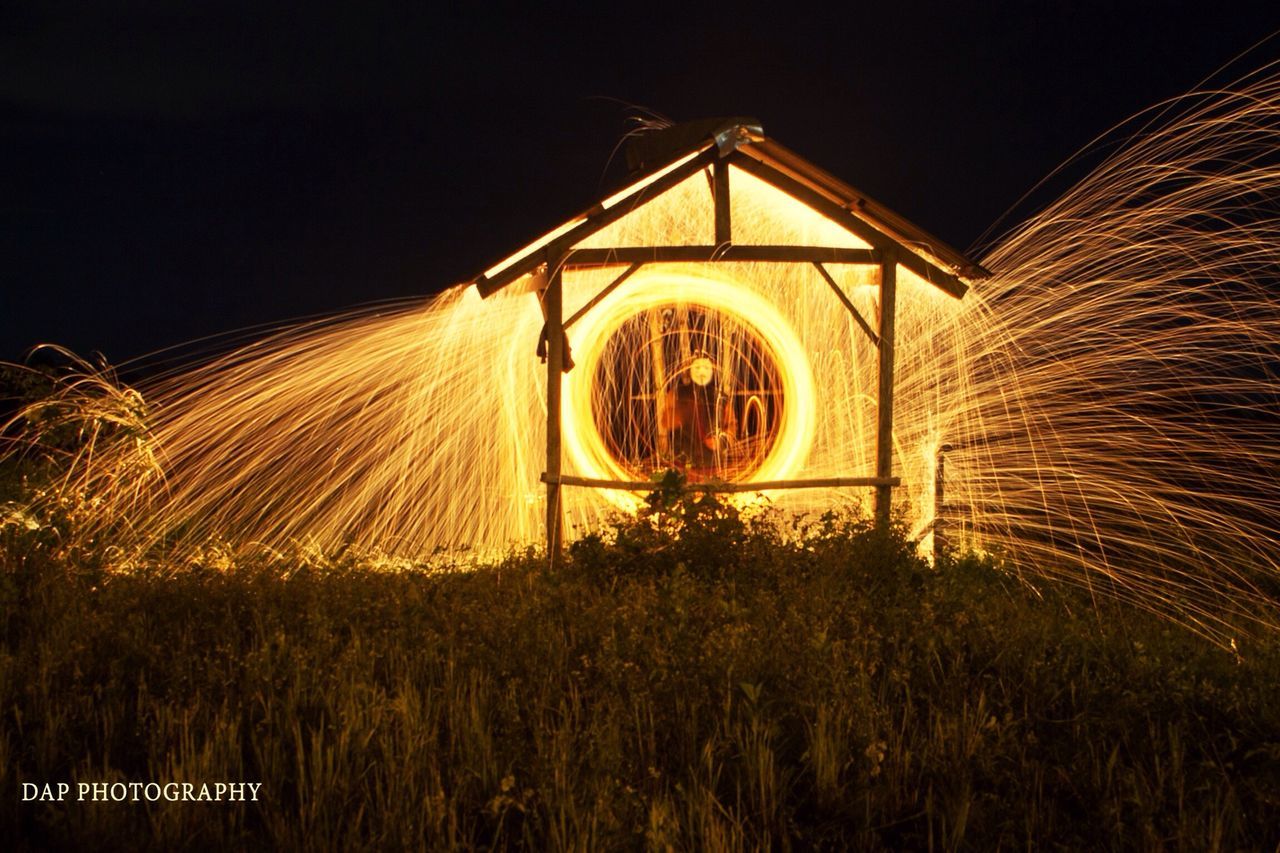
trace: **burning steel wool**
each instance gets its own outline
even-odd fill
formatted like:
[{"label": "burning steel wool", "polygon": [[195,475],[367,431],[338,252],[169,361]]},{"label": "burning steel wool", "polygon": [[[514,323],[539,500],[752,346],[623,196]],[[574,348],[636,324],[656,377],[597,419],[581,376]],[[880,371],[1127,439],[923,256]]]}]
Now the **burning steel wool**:
[{"label": "burning steel wool", "polygon": [[[1280,580],[1280,384],[1280,78],[1270,69],[1226,90],[1190,94],[1130,124],[1122,146],[1061,199],[1008,234],[981,261],[994,274],[957,300],[905,266],[898,266],[892,471],[902,481],[894,496],[925,549],[940,517],[954,545],[1000,553],[1014,570],[1080,584],[1178,618],[1212,635],[1228,617],[1280,625],[1264,587]],[[485,298],[469,283],[429,300],[363,310],[297,326],[141,388],[151,410],[146,439],[104,450],[76,468],[66,485],[100,496],[101,530],[129,530],[133,545],[194,549],[216,537],[273,548],[300,541],[423,558],[440,548],[469,547],[486,554],[542,540],[545,515],[546,368],[533,355],[546,320],[530,287],[507,287]],[[599,264],[564,270],[565,338],[575,366],[564,375],[562,413],[565,471],[581,478],[634,482],[666,468],[681,468],[693,482],[836,478],[876,469],[877,348],[865,319],[879,316],[877,268],[867,263],[788,264],[756,259]],[[869,249],[865,240],[750,171],[731,168],[733,244]],[[576,245],[576,249],[624,246],[694,247],[716,228],[712,184],[698,171]],[[636,506],[636,491],[565,487],[560,495],[568,539],[599,528],[610,513]],[[798,512],[867,503],[867,489],[818,488],[768,492],[774,505]],[[936,469],[946,446],[946,507],[935,506]],[[134,462],[142,447],[157,460],[148,479]]]},{"label": "burning steel wool", "polygon": [[[590,478],[637,481],[665,469],[683,470],[691,481],[776,481],[802,468],[814,442],[816,397],[808,352],[774,303],[732,282],[669,269],[636,276],[628,289],[618,291],[571,335],[583,369],[569,373],[564,423],[567,451],[575,470]],[[634,507],[634,495],[613,491],[611,498],[626,507]]]}]

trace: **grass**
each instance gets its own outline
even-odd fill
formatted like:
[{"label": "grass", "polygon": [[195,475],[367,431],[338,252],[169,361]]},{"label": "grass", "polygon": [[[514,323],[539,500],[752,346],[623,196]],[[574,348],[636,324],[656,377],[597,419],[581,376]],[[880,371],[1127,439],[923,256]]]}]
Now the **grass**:
[{"label": "grass", "polygon": [[[19,848],[252,849],[532,848],[537,849],[1275,849],[1280,839],[1280,647],[1273,638],[1246,641],[1232,654],[1139,610],[1020,583],[989,559],[949,556],[936,570],[920,561],[899,530],[880,534],[855,517],[745,518],[731,508],[660,488],[647,515],[575,544],[561,567],[532,551],[470,573],[378,572],[344,555],[155,564],[130,574],[106,573],[92,554],[61,552],[47,533],[9,525],[0,544],[0,823]],[[256,804],[21,802],[20,782],[262,781]]]}]

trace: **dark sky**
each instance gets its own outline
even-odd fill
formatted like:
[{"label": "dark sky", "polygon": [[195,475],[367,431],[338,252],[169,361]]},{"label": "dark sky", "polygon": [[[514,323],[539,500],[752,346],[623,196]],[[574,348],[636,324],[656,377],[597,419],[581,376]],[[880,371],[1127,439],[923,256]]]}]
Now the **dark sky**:
[{"label": "dark sky", "polygon": [[[454,12],[427,12],[423,3],[303,3],[288,11],[264,2],[145,2],[69,4],[44,0],[0,11],[0,359],[19,359],[32,344],[50,341],[120,361],[198,337],[384,299],[430,293],[470,276],[593,201],[624,178],[621,159],[607,165],[632,103],[678,118],[753,114],[772,136],[963,250],[1056,164],[1116,122],[1197,82],[1280,27],[1275,3],[842,3],[840,14],[776,2],[765,13],[739,4],[613,5],[610,12],[554,13],[527,3],[519,14],[478,2]],[[1245,71],[1279,54],[1273,41],[1238,68]]]}]

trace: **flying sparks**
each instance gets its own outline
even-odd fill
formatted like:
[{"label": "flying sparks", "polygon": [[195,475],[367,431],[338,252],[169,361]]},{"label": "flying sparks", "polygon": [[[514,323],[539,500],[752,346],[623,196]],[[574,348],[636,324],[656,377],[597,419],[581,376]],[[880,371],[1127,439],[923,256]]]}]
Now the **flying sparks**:
[{"label": "flying sparks", "polygon": [[[893,471],[910,528],[926,549],[936,529],[955,545],[999,553],[1014,571],[1068,581],[1173,616],[1215,637],[1241,619],[1278,628],[1280,420],[1280,76],[1268,71],[1226,90],[1194,93],[1167,105],[1061,199],[1011,232],[982,261],[996,276],[957,301],[899,266]],[[124,529],[137,553],[159,546],[187,552],[219,537],[251,547],[303,541],[425,559],[440,549],[469,548],[484,556],[542,540],[544,512],[545,369],[532,357],[544,322],[536,297],[513,288],[483,300],[469,285],[432,299],[367,309],[291,328],[142,388],[150,410],[147,436],[81,459],[63,486],[96,496],[101,522],[89,535]],[[808,264],[723,261],[649,264],[580,316],[566,332],[576,366],[567,376],[563,409],[567,472],[587,478],[634,480],[666,467],[684,468],[692,478],[749,482],[842,476],[875,469],[876,344]],[[866,248],[866,244],[807,206],[742,170],[733,171],[734,242]],[[580,245],[693,245],[714,226],[708,181],[700,172]],[[570,488],[562,492],[567,535],[582,536],[637,499],[631,492]],[[826,268],[860,315],[875,318],[879,294],[874,266],[837,262]],[[599,266],[564,273],[565,310],[585,308],[625,267]],[[769,493],[782,509],[806,511],[856,503],[865,496],[843,488]],[[935,472],[946,447],[946,506],[936,506]]]}]

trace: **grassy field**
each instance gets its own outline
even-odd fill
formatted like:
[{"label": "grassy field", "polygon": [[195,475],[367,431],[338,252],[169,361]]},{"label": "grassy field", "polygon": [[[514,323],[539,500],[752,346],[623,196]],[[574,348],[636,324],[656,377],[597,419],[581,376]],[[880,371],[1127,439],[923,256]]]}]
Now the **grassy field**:
[{"label": "grassy field", "polygon": [[[0,825],[19,848],[292,849],[508,848],[561,849],[1275,849],[1280,837],[1280,649],[1274,641],[1242,641],[1237,655],[1134,609],[1021,583],[990,560],[950,557],[935,570],[918,559],[900,533],[880,534],[855,518],[747,519],[722,506],[669,495],[661,512],[575,544],[563,567],[531,552],[470,573],[380,572],[344,555],[229,560],[224,557],[108,575],[92,553],[63,554],[45,534],[12,523],[3,528],[0,585]],[[79,802],[75,783],[260,781],[258,802]],[[71,783],[64,802],[22,801],[22,783]]]}]

